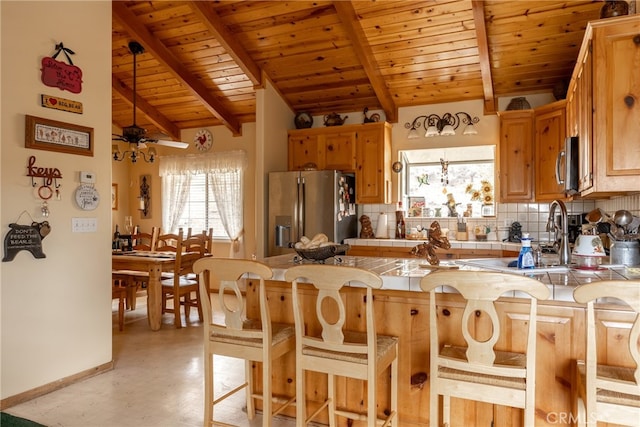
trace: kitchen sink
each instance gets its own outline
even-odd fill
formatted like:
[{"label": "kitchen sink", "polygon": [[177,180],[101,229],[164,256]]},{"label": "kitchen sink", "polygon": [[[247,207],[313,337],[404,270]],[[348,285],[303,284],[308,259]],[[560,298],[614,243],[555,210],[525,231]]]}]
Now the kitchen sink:
[{"label": "kitchen sink", "polygon": [[550,263],[543,266],[530,269],[519,269],[516,267],[509,267],[510,264],[517,263],[517,258],[481,258],[477,259],[466,259],[456,260],[456,264],[503,272],[526,274],[549,273],[564,273],[569,271],[570,267]]}]

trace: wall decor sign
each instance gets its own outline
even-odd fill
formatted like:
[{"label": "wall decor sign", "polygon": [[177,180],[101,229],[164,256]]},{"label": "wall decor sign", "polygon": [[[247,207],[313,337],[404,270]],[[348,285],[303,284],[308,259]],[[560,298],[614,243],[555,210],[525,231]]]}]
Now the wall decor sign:
[{"label": "wall decor sign", "polygon": [[27,115],[25,115],[25,147],[43,150],[61,152],[80,155],[93,156],[94,140],[93,128],[91,128]]},{"label": "wall decor sign", "polygon": [[[74,93],[80,93],[82,89],[82,70],[73,64],[70,55],[76,54],[71,49],[64,47],[63,42],[55,45],[56,52],[50,57],[44,57],[42,60],[41,78],[43,83],[47,86],[54,87]],[[70,64],[68,64],[54,59],[62,52]]]},{"label": "wall decor sign", "polygon": [[[4,256],[2,260],[4,262],[12,261],[18,253],[23,250],[27,250],[36,258],[47,258],[42,249],[42,240],[51,232],[51,227],[48,221],[36,222],[32,220],[31,224],[27,225],[21,225],[17,223],[10,223],[9,226],[10,229],[5,236],[4,243]],[[18,220],[25,214],[29,214],[24,210]]]},{"label": "wall decor sign", "polygon": [[44,94],[41,94],[41,105],[46,108],[49,108],[79,114],[83,114],[83,104],[80,102],[67,99]]},{"label": "wall decor sign", "polygon": [[140,219],[150,219],[151,217],[150,194],[151,196],[151,175],[142,175],[140,179],[140,184],[139,203]]}]

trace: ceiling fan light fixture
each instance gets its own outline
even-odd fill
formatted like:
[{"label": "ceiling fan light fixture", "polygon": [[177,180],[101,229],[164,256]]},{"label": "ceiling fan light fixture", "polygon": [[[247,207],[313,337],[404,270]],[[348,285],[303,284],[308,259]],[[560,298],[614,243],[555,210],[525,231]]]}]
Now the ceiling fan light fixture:
[{"label": "ceiling fan light fixture", "polygon": [[[186,148],[190,145],[186,142],[167,140],[160,138],[156,139],[146,136],[146,130],[136,124],[137,76],[137,65],[136,56],[145,52],[144,47],[139,43],[135,41],[131,41],[128,45],[129,49],[133,56],[133,120],[132,125],[123,127],[121,135],[113,134],[113,140],[128,142],[131,150],[121,153],[117,145],[112,145],[112,155],[114,160],[121,161],[129,154],[132,163],[136,163],[140,155],[147,163],[152,163],[157,155],[155,148],[148,147],[146,143],[153,143],[178,148]],[[140,150],[149,148],[146,152]]]}]

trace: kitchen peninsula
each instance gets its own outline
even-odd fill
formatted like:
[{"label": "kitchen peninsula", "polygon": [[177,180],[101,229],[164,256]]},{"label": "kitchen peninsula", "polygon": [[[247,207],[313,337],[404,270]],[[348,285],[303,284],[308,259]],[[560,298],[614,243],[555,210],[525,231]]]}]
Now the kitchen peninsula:
[{"label": "kitchen peninsula", "polygon": [[[435,270],[423,259],[384,258],[343,256],[341,260],[343,265],[357,266],[380,274],[383,279],[383,288],[375,293],[376,324],[378,333],[397,336],[399,340],[399,418],[402,426],[428,426],[429,402],[429,328],[428,324],[429,306],[428,295],[420,292],[419,279]],[[565,267],[546,269],[530,272],[552,288],[551,299],[539,302],[538,321],[536,386],[536,426],[549,426],[558,424],[558,414],[572,412],[571,384],[573,360],[584,357],[585,307],[572,301],[572,292],[576,285],[607,279],[640,280],[640,274],[634,269],[615,266],[597,271],[574,270]],[[452,425],[480,425],[521,426],[520,409],[452,399]],[[283,280],[284,271],[295,264],[292,254],[263,259],[274,271],[274,279],[267,282],[267,293],[273,322],[293,323],[292,305],[290,285]],[[526,305],[521,297],[513,295],[501,298],[497,303],[498,314],[509,326],[510,331],[497,345],[500,349],[519,351],[523,349],[526,324]],[[463,343],[458,327],[465,304],[458,294],[442,292],[438,304],[438,311],[449,320],[445,333]],[[602,319],[617,326],[610,344],[612,348],[622,342],[632,320],[632,313],[613,303],[601,303],[598,308]],[[292,353],[274,365],[273,388],[275,395],[291,396],[295,395],[295,359]],[[357,381],[340,379],[338,383],[338,405],[360,412],[366,400],[366,389]],[[346,288],[347,324],[357,330],[362,324],[361,318],[363,289],[355,284]],[[326,397],[326,379],[319,375],[307,378],[308,411],[314,411]],[[249,317],[255,313],[257,303],[256,282],[249,279],[247,286],[247,310]],[[380,413],[390,408],[384,376],[378,390],[378,408]],[[479,269],[467,261],[443,261],[442,267],[466,269]],[[631,361],[617,351],[606,356],[618,364],[629,365]],[[304,305],[313,306],[316,300],[310,288],[305,294]],[[475,329],[483,331],[485,313],[477,313]],[[254,363],[253,375],[259,382],[261,366]],[[339,259],[329,259],[326,263],[339,263]]]}]

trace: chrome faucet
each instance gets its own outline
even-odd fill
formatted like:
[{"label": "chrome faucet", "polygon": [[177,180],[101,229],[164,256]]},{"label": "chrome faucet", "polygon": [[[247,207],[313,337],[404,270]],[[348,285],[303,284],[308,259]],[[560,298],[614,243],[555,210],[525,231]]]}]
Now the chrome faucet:
[{"label": "chrome faucet", "polygon": [[556,207],[559,207],[561,212],[562,229],[560,233],[560,243],[558,251],[559,257],[559,265],[566,265],[570,264],[571,260],[569,247],[568,230],[568,220],[566,206],[561,200],[553,200],[550,205],[549,212],[549,217],[547,222],[546,229],[549,232],[559,228],[557,224],[555,224],[555,213]]}]

